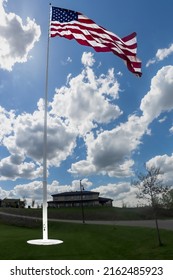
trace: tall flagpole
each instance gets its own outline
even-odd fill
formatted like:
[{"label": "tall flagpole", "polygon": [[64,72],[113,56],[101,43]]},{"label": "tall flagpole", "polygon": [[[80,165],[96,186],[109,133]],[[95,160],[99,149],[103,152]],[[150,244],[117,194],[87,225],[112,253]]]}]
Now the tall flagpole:
[{"label": "tall flagpole", "polygon": [[[64,242],[60,240],[48,239],[48,220],[47,201],[47,127],[48,107],[48,84],[49,64],[49,48],[50,38],[49,34],[50,28],[50,15],[49,17],[49,27],[48,31],[47,50],[46,69],[46,78],[45,89],[44,108],[44,125],[43,144],[43,198],[42,217],[42,232],[43,238],[41,239],[31,240],[27,241],[27,243],[35,245],[54,245],[59,244]],[[51,3],[50,6],[50,11],[52,10],[51,7]]]},{"label": "tall flagpole", "polygon": [[47,49],[46,69],[46,80],[45,87],[44,106],[44,125],[43,144],[43,201],[42,214],[42,218],[43,240],[47,240],[48,238],[48,221],[47,216],[48,218],[47,209],[47,124],[48,106],[48,86],[49,60],[49,44],[50,40],[49,35],[49,30],[48,30]]}]

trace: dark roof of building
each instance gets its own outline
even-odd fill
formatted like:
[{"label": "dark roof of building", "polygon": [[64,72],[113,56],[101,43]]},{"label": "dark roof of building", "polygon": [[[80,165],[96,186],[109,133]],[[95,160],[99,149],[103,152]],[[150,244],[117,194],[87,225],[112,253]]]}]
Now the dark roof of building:
[{"label": "dark roof of building", "polygon": [[114,201],[112,200],[114,199],[107,198],[99,197],[99,201],[102,202]]},{"label": "dark roof of building", "polygon": [[[65,192],[51,195],[54,197],[59,196],[81,196],[81,191],[74,191],[76,192],[72,191],[70,192]],[[82,195],[88,195],[99,194],[99,192],[87,191],[82,191]]]},{"label": "dark roof of building", "polygon": [[4,198],[3,201],[8,202],[20,202],[20,199],[14,199],[8,198]]}]

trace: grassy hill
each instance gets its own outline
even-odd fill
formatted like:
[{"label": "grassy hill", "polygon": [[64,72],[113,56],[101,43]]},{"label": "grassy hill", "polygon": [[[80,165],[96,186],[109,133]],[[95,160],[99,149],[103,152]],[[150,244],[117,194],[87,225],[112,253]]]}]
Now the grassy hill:
[{"label": "grassy hill", "polygon": [[[109,221],[116,220],[140,220],[153,219],[153,216],[152,209],[149,207],[123,208],[115,207],[85,207],[84,210],[84,216],[86,220],[111,220]],[[60,209],[54,208],[49,208],[48,211],[48,217],[51,218],[59,219],[80,220],[82,219],[82,213],[81,208],[75,207],[77,208],[58,208]],[[0,208],[0,212],[1,211],[18,215],[23,215],[35,217],[41,217],[42,215],[42,209],[28,209],[8,208]],[[158,218],[164,219],[165,218],[173,218],[173,209],[165,210],[167,209],[159,209],[158,214]]]},{"label": "grassy hill", "polygon": [[[134,220],[138,220],[153,219],[153,215],[152,211],[149,207],[137,208],[127,208],[105,207],[92,207],[84,209],[84,216],[86,222],[90,220],[103,221]],[[30,209],[8,208],[0,208],[0,212],[5,212],[9,214],[18,215],[21,217],[8,216],[4,215],[0,215],[0,219],[3,223],[20,226],[28,227],[32,228],[41,226],[41,220],[38,218],[42,218],[42,209]],[[82,221],[82,213],[81,208],[64,208],[54,209],[50,208],[48,211],[48,215],[49,219],[72,220],[77,220]],[[173,210],[169,210],[160,209],[158,217],[160,219],[169,219],[173,218]],[[34,217],[33,219],[29,219],[24,217],[22,219],[21,216]]]}]

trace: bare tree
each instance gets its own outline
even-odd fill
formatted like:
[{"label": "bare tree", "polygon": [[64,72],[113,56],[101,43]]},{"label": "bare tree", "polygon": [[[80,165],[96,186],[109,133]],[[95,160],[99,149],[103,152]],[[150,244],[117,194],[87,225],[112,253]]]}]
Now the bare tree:
[{"label": "bare tree", "polygon": [[131,183],[134,185],[138,188],[137,197],[138,198],[148,202],[148,204],[152,207],[155,221],[159,246],[163,245],[161,240],[158,223],[158,210],[161,199],[162,196],[167,193],[169,187],[165,185],[160,178],[161,173],[160,168],[153,167],[149,168],[145,166],[146,170],[146,174],[140,173],[137,176],[137,180]]},{"label": "bare tree", "polygon": [[168,209],[173,209],[173,189],[170,189],[169,191],[162,196],[162,202],[165,208]]}]

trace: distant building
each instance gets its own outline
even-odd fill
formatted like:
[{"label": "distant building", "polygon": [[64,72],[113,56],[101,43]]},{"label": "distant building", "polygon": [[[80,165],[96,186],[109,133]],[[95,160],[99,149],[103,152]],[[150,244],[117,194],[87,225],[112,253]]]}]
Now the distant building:
[{"label": "distant building", "polygon": [[87,191],[77,191],[73,192],[65,192],[52,195],[53,199],[53,201],[48,201],[48,207],[54,208],[65,207],[78,207],[82,205],[83,203],[83,206],[111,206],[112,208],[112,199],[108,198],[99,197],[99,192]]},{"label": "distant building", "polygon": [[25,206],[25,205],[24,201],[22,201],[19,199],[12,199],[6,198],[0,201],[0,207],[7,208],[24,208]]}]

